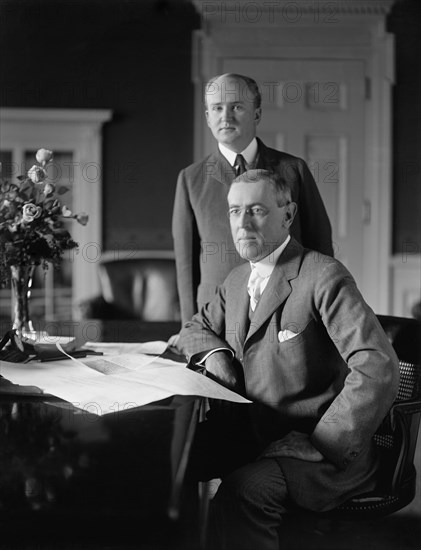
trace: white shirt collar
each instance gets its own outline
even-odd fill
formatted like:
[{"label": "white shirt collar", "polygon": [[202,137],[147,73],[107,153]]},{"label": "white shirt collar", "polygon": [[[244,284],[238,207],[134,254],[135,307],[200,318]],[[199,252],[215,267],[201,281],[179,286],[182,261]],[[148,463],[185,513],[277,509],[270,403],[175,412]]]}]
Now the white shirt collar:
[{"label": "white shirt collar", "polygon": [[259,261],[254,263],[250,261],[251,268],[257,269],[257,271],[262,278],[266,278],[270,277],[277,262],[280,256],[286,247],[291,238],[289,234],[281,245],[266,257]]},{"label": "white shirt collar", "polygon": [[[253,139],[245,149],[240,153],[244,158],[247,165],[251,164],[255,159],[257,155],[258,149],[257,139],[253,137]],[[231,166],[234,166],[235,161],[237,153],[229,149],[222,144],[218,143],[219,150],[223,156],[227,159]]]}]

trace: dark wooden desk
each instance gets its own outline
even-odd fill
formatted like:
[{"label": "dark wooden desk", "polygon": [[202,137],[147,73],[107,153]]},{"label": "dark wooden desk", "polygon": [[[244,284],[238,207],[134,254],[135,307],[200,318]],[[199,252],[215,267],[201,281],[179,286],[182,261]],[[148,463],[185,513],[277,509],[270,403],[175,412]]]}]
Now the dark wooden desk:
[{"label": "dark wooden desk", "polygon": [[[194,486],[190,494],[185,475],[189,452],[198,416],[199,400],[192,397],[175,396],[160,402],[99,417],[77,409],[67,402],[41,393],[35,388],[17,386],[0,378],[0,541],[8,541],[8,547],[43,548],[43,542],[49,548],[59,548],[66,544],[78,550],[89,543],[89,548],[118,548],[117,544],[155,550],[162,548],[197,549],[195,535]],[[138,336],[139,323],[108,323],[100,322],[101,338],[85,334],[87,340],[134,341],[165,339],[160,332],[143,331],[143,338]],[[90,321],[72,328],[71,324],[58,324],[56,334],[81,336],[74,331],[92,330],[94,324]],[[167,331],[174,335],[172,326]]]}]

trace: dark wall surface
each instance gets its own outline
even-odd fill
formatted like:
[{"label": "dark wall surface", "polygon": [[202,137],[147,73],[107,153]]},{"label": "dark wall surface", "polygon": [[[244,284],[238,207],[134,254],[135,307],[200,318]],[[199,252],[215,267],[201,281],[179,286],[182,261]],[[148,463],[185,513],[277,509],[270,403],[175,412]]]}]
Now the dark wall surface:
[{"label": "dark wall surface", "polygon": [[400,253],[404,250],[421,254],[421,2],[417,0],[400,0],[393,7],[388,20],[388,30],[395,35],[396,79],[393,98],[393,149],[394,155],[393,178],[393,252]]},{"label": "dark wall surface", "polygon": [[193,90],[190,73],[191,41],[192,31],[201,22],[190,2],[141,0],[0,0],[0,106],[7,107],[77,108],[113,109],[113,119],[103,127],[104,247],[108,249],[133,247],[148,248],[172,248],[170,225],[177,172],[193,160]]},{"label": "dark wall surface", "polygon": [[[176,179],[179,170],[191,162],[193,155],[193,87],[191,81],[191,32],[200,26],[200,20],[189,0],[0,0],[0,105],[4,107],[102,108],[113,109],[113,120],[105,125],[103,146],[104,220],[103,232],[105,249],[134,247],[172,249],[171,218]],[[393,222],[393,251],[399,253],[408,242],[416,253],[421,251],[421,3],[417,0],[397,0],[388,19],[388,31],[395,33],[396,55],[396,83],[393,100],[394,151]]]}]

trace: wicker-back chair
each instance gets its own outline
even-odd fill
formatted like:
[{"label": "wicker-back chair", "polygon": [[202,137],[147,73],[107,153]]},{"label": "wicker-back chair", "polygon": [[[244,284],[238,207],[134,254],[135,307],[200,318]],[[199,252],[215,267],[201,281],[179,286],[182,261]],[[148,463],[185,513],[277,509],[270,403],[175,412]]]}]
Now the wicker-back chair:
[{"label": "wicker-back chair", "polygon": [[362,518],[367,519],[384,516],[401,509],[409,504],[414,499],[416,488],[416,470],[414,464],[414,458],[421,416],[421,366],[420,356],[421,334],[421,323],[413,319],[379,315],[378,317],[399,358],[400,376],[400,383],[397,397],[387,416],[374,437],[379,453],[380,465],[377,489],[369,494],[358,495],[335,509],[320,515],[340,517],[344,519]]},{"label": "wicker-back chair", "polygon": [[345,519],[350,519],[359,517],[370,518],[383,516],[401,509],[409,504],[415,496],[416,484],[416,470],[414,466],[414,456],[420,422],[421,410],[421,398],[420,385],[421,369],[419,365],[400,361],[400,373],[401,377],[398,395],[388,415],[374,437],[379,452],[380,460],[379,478],[376,490],[370,493],[357,496],[325,515],[338,515]]}]

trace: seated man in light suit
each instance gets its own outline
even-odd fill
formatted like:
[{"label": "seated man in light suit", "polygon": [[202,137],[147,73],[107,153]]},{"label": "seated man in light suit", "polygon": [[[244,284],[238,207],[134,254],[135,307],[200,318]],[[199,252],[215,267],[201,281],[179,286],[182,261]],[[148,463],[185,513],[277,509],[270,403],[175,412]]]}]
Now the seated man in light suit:
[{"label": "seated man in light suit", "polygon": [[355,495],[374,489],[377,464],[373,435],[388,411],[397,393],[399,377],[398,359],[372,310],[365,302],[346,268],[335,259],[302,247],[289,233],[297,208],[291,200],[289,188],[277,175],[265,170],[251,170],[233,180],[228,195],[230,224],[237,252],[249,262],[235,268],[228,276],[213,300],[183,326],[178,345],[194,365],[204,366],[206,374],[249,398],[253,404],[221,407],[199,426],[193,460],[198,478],[222,477],[222,483],[211,505],[209,534],[214,537],[210,548],[220,550],[279,550],[279,526],[288,507],[296,506],[315,511],[327,511]]}]

